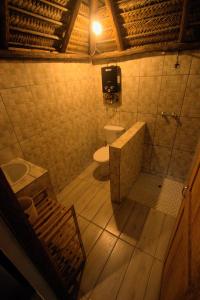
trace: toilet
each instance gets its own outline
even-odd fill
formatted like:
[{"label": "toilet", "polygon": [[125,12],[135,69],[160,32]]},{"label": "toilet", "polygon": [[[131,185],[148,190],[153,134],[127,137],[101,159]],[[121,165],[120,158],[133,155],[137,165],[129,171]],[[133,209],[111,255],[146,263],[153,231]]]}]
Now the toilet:
[{"label": "toilet", "polygon": [[[105,176],[108,175],[109,171],[109,164],[108,166],[109,158],[109,145],[110,145],[121,135],[125,132],[125,130],[124,128],[120,126],[110,125],[106,125],[104,128],[104,132],[106,140],[107,145],[102,147],[95,152],[93,156],[94,161],[98,162],[99,164],[102,168],[102,176],[105,175]],[[103,170],[104,168],[104,172]]]}]

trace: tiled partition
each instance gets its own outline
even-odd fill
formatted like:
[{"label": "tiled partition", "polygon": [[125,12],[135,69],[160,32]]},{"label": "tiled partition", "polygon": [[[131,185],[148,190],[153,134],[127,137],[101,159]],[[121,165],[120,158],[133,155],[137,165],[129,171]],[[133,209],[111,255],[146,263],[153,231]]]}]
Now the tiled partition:
[{"label": "tiled partition", "polygon": [[145,122],[138,122],[135,124],[110,146],[110,176],[111,198],[112,202],[121,202],[127,195],[131,188],[133,184],[136,180],[140,172],[142,164],[143,149],[145,128]]}]

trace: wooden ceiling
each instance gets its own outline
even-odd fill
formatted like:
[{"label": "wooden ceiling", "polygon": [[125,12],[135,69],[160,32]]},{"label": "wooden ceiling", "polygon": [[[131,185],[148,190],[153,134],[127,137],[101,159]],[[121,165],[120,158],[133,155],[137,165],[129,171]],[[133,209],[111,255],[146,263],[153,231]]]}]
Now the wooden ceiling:
[{"label": "wooden ceiling", "polygon": [[[91,58],[95,59],[127,55],[140,52],[159,50],[159,51],[189,49],[199,47],[200,43],[200,0],[84,0],[1,0],[0,9],[0,54],[2,56],[9,56],[20,55],[40,57],[85,58]],[[103,32],[100,36],[96,36],[91,32],[90,25],[95,18],[102,24]]]}]

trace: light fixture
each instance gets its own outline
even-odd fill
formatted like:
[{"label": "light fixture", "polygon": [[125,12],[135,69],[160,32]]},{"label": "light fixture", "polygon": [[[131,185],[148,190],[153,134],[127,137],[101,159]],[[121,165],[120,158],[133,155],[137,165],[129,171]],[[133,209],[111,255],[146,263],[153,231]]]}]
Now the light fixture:
[{"label": "light fixture", "polygon": [[95,32],[95,35],[100,35],[102,32],[102,27],[101,23],[97,21],[93,21],[92,26],[92,30],[94,34]]}]

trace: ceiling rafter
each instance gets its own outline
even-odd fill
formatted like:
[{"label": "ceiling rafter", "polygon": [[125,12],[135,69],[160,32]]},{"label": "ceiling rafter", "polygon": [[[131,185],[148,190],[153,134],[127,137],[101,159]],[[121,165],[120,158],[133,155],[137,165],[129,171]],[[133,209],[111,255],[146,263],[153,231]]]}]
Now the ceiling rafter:
[{"label": "ceiling rafter", "polygon": [[0,44],[2,49],[6,49],[8,48],[9,32],[9,25],[8,18],[9,20],[8,5],[8,0],[3,0],[1,4],[0,5]]},{"label": "ceiling rafter", "polygon": [[189,3],[190,1],[188,0],[184,0],[183,5],[182,14],[180,28],[179,36],[178,40],[180,43],[184,41],[186,32],[187,20],[189,9]]},{"label": "ceiling rafter", "polygon": [[93,32],[92,31],[92,24],[95,19],[96,13],[97,13],[98,5],[98,1],[96,0],[90,0],[90,27],[89,44],[89,52],[92,56],[93,53],[95,53],[96,45],[96,38]]},{"label": "ceiling rafter", "polygon": [[105,4],[108,11],[110,17],[112,21],[113,27],[114,32],[116,40],[118,50],[120,51],[124,50],[124,45],[119,26],[116,14],[114,5],[112,0],[105,0]]},{"label": "ceiling rafter", "polygon": [[67,29],[64,37],[63,42],[61,49],[61,52],[64,53],[66,52],[67,48],[72,32],[72,30],[73,30],[76,19],[79,12],[80,6],[82,1],[80,0],[76,0],[74,5],[72,13],[68,27],[68,29]]}]

